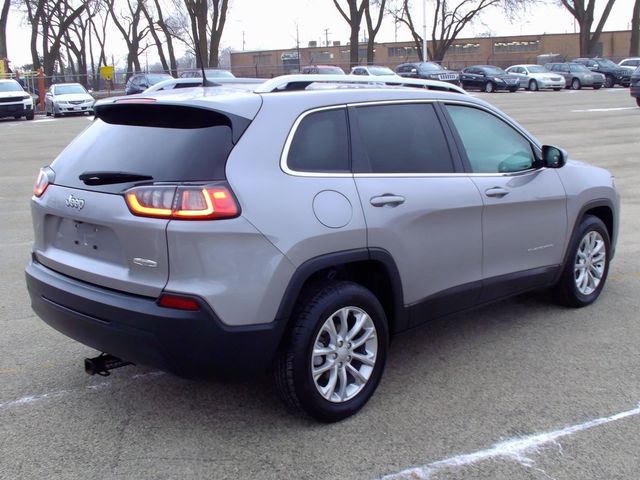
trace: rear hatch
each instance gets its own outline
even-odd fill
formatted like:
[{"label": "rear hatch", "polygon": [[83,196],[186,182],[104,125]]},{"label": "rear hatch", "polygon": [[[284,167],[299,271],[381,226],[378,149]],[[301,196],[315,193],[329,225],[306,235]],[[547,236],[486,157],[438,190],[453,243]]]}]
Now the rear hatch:
[{"label": "rear hatch", "polygon": [[127,204],[124,194],[129,189],[143,185],[190,185],[225,179],[225,163],[234,143],[251,121],[247,118],[202,107],[153,103],[127,103],[99,105],[94,123],[71,143],[50,166],[49,185],[40,197],[32,197],[32,215],[35,235],[33,249],[35,260],[62,274],[96,285],[135,294],[156,297],[168,281],[168,253],[166,231],[169,219],[134,215]]}]

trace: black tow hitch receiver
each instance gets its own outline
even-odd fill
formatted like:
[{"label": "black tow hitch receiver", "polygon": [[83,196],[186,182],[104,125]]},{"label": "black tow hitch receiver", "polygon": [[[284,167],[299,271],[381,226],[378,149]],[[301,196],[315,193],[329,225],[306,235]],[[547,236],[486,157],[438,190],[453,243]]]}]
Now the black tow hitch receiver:
[{"label": "black tow hitch receiver", "polygon": [[109,376],[111,370],[133,364],[131,362],[127,362],[109,354],[103,353],[95,358],[85,358],[84,362],[86,374],[92,375]]}]

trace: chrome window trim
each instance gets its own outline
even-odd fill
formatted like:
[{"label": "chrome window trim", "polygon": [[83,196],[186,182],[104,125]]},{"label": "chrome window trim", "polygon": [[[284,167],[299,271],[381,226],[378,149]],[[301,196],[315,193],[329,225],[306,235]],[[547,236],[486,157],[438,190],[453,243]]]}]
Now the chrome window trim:
[{"label": "chrome window trim", "polygon": [[408,99],[404,100],[378,100],[320,107],[311,109],[304,112],[296,119],[286,139],[280,159],[280,169],[289,176],[324,178],[421,178],[466,177],[503,177],[518,176],[545,169],[545,167],[535,168],[514,172],[477,173],[471,172],[431,173],[383,173],[323,172],[312,172],[293,170],[287,165],[287,159],[292,141],[302,120],[311,114],[323,111],[345,109],[351,107],[386,105],[395,104],[427,103],[441,103],[445,108],[447,104],[455,104],[480,109],[500,119],[520,134],[541,153],[541,145],[518,125],[494,111],[480,104],[458,100],[428,99]]}]

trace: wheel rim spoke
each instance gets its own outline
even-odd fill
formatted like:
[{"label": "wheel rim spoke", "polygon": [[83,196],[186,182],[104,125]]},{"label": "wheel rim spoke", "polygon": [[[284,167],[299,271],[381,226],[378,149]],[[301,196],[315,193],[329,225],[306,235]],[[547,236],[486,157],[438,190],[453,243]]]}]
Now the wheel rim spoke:
[{"label": "wheel rim spoke", "polygon": [[334,403],[342,403],[354,398],[364,387],[370,379],[376,365],[378,344],[375,325],[371,317],[363,309],[353,306],[341,308],[328,317],[320,328],[317,335],[311,355],[311,374],[317,390],[323,398]]},{"label": "wheel rim spoke", "polygon": [[580,242],[577,250],[574,265],[574,279],[577,290],[583,295],[590,295],[598,288],[604,276],[607,260],[606,245],[604,239],[598,231],[593,230],[584,235]]}]

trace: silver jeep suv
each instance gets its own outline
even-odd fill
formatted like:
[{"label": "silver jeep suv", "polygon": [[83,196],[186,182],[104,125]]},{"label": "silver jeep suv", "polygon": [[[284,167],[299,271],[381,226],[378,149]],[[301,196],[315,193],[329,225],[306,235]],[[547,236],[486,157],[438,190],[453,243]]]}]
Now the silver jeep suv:
[{"label": "silver jeep suv", "polygon": [[560,303],[578,308],[594,302],[604,287],[617,236],[619,200],[610,172],[568,159],[562,149],[542,145],[510,118],[485,102],[458,92],[459,87],[432,81],[406,80],[423,87],[388,86],[356,76],[280,76],[259,85],[199,87],[103,101],[96,106],[96,120],[48,167],[41,169],[31,202],[35,239],[26,277],[33,308],[45,322],[66,335],[106,354],[87,361],[87,371],[103,374],[129,361],[188,376],[235,376],[273,370],[284,400],[322,421],[337,421],[358,411],[372,395],[382,377],[390,336],[444,315],[534,289],[550,287]]}]

